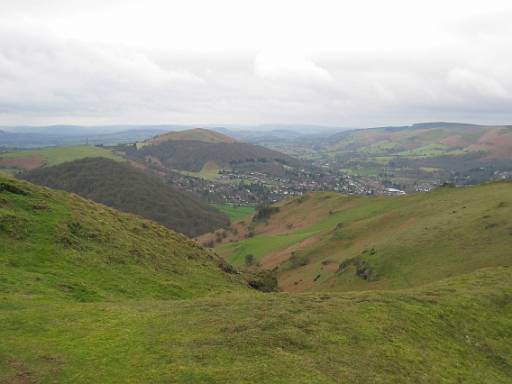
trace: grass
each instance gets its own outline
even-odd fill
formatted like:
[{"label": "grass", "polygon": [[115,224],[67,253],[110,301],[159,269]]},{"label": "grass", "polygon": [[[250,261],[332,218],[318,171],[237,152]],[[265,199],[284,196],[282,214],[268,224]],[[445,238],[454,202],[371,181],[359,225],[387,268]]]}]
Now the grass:
[{"label": "grass", "polygon": [[[220,260],[188,239],[151,222],[68,194],[0,176],[0,383],[300,383],[510,383],[512,375],[512,268],[501,266],[483,268],[468,257],[452,277],[408,289],[357,292],[261,293],[247,288],[236,273],[225,273]],[[508,228],[509,207],[510,185],[503,183],[462,190],[451,188],[403,199],[366,199],[323,193],[283,202],[280,211],[255,227],[255,231],[271,230],[289,239],[321,233],[335,225],[341,229],[362,226],[372,235],[392,238],[393,223],[380,220],[395,211],[401,214],[391,217],[399,227],[408,210],[423,213],[430,221],[448,206],[465,204],[468,216],[465,220],[472,223],[484,211],[486,228],[466,235],[476,237],[497,264],[495,246],[485,240],[489,230]],[[442,235],[443,221],[430,222],[442,244],[433,246],[441,249],[446,238],[462,236],[460,232]],[[394,263],[407,265],[412,254],[395,252]],[[289,235],[285,222],[293,217],[301,220]],[[354,240],[349,234],[331,233],[339,241]],[[491,237],[496,244],[507,244],[497,231]],[[503,265],[507,264],[510,247],[503,249]],[[480,255],[472,242],[467,247]],[[403,246],[412,246],[406,235]],[[458,225],[465,221],[451,216]],[[381,257],[380,247],[372,256]],[[446,253],[434,261],[445,261]],[[461,231],[471,228],[461,224]],[[259,235],[246,241],[257,241]]]},{"label": "grass", "polygon": [[[287,290],[321,290],[326,291],[363,289],[402,288],[418,286],[447,277],[469,272],[485,267],[512,265],[510,250],[512,246],[512,183],[492,183],[480,186],[461,188],[441,188],[433,192],[396,197],[346,197],[332,193],[312,193],[305,202],[291,201],[281,204],[279,213],[252,228],[243,227],[238,238],[233,241],[228,237],[227,242],[217,246],[216,250],[234,265],[242,265],[246,254],[252,253],[257,261],[265,263],[280,257],[278,265],[278,276],[281,287]],[[355,273],[357,260],[364,260],[371,275],[371,279],[364,279]],[[348,260],[355,260],[345,272],[338,272],[338,265]],[[294,253],[302,258],[301,265],[291,265],[289,260]],[[255,236],[244,238],[250,229]]]},{"label": "grass", "polygon": [[234,204],[226,203],[212,203],[211,205],[218,209],[220,211],[224,213],[229,216],[229,217],[232,222],[236,222],[254,213],[255,209],[254,206],[250,206],[244,205],[242,206]]},{"label": "grass", "polygon": [[29,157],[32,156],[40,157],[44,166],[52,166],[71,161],[88,157],[103,157],[118,161],[125,161],[122,157],[115,154],[111,151],[105,148],[86,145],[51,147],[32,150],[21,150],[19,151],[2,153],[0,156],[5,159]]},{"label": "grass", "polygon": [[189,171],[185,171],[181,170],[179,172],[185,175],[191,176],[213,181],[220,181],[220,176],[219,171],[221,168],[219,165],[212,161],[207,161],[201,169],[201,170],[197,172]]},{"label": "grass", "polygon": [[64,192],[55,191],[0,176],[0,185],[8,185],[23,190],[26,195],[0,191],[0,292],[9,292],[23,298],[35,301],[56,300],[66,300],[86,302],[149,298],[184,298],[229,290],[238,285],[218,267],[218,261],[185,237],[147,220],[120,212]]},{"label": "grass", "polygon": [[168,383],[340,383],[434,383],[508,383],[512,374],[512,308],[510,304],[512,277],[510,269],[490,269],[415,290],[389,292],[299,295],[243,293],[179,301],[146,300],[109,303],[59,303],[43,304],[4,297],[1,302],[0,323],[0,382],[85,383],[97,382]]}]

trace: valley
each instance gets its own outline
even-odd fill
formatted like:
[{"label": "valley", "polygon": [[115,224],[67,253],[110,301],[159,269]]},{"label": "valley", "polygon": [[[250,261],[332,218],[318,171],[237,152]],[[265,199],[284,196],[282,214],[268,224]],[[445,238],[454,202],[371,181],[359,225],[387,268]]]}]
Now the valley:
[{"label": "valley", "polygon": [[96,146],[57,147],[10,151],[0,154],[0,164],[7,173],[0,175],[0,377],[0,383],[104,382],[253,383],[420,382],[508,383],[512,373],[511,291],[512,281],[512,182],[501,180],[466,186],[422,180],[426,192],[402,193],[404,185],[371,175],[359,176],[321,159],[300,159],[212,131],[197,129],[167,133],[137,143]]},{"label": "valley", "polygon": [[461,185],[475,184],[491,180],[508,179],[512,178],[511,158],[512,150],[512,128],[508,126],[487,126],[471,124],[439,122],[435,123],[421,123],[405,126],[359,129],[349,129],[335,133],[330,132],[313,135],[275,135],[271,132],[248,138],[252,142],[278,150],[301,159],[307,159],[317,166],[328,169],[334,169],[356,178],[362,178],[367,183],[377,183],[387,187],[398,188],[407,192],[428,191],[446,182]]},{"label": "valley", "polygon": [[[344,292],[343,284],[328,291],[309,290],[305,293],[263,293],[251,288],[250,275],[233,270],[222,259],[188,239],[150,221],[122,213],[73,195],[2,176],[0,180],[0,361],[0,382],[75,382],[166,382],[205,383],[209,382],[330,383],[345,381],[352,383],[379,382],[509,382],[511,367],[512,324],[510,250],[511,235],[497,235],[510,226],[509,199],[496,206],[491,202],[510,197],[510,183],[476,187],[474,195],[449,189],[407,198],[417,200],[396,213],[399,224],[387,227],[395,233],[417,204],[465,203],[470,227],[483,212],[489,229],[500,241],[487,253],[472,252],[475,246],[469,243],[464,266],[446,255],[433,260],[428,248],[414,260],[418,267],[437,266],[400,280],[391,270],[376,269],[394,285],[392,290],[376,287],[360,292]],[[379,228],[383,213],[392,214],[392,204],[353,204],[348,197],[325,194],[300,202],[288,201],[291,206],[312,204],[321,210],[320,201],[326,201],[327,209],[338,208],[335,221],[354,220],[364,226]],[[269,224],[282,233],[286,227],[272,221],[273,215],[287,214],[284,207],[269,216]],[[379,255],[388,260],[383,243],[371,242],[377,248],[372,263]],[[432,213],[428,219],[431,225],[448,220],[444,214]],[[324,213],[310,210],[315,217],[297,222],[304,229]],[[408,269],[407,257],[398,257],[394,265]],[[482,208],[476,206],[483,195],[494,197]],[[477,238],[487,247],[485,234]]]}]

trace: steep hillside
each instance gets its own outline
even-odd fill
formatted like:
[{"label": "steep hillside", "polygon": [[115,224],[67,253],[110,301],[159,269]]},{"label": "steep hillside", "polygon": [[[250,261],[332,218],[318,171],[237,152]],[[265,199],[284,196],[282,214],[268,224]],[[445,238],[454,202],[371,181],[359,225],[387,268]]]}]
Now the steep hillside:
[{"label": "steep hillside", "polygon": [[190,131],[171,132],[160,136],[136,146],[129,146],[122,148],[129,157],[145,161],[149,164],[165,169],[171,169],[198,173],[207,168],[214,168],[215,173],[220,169],[237,170],[243,172],[261,172],[275,175],[284,174],[287,166],[298,166],[299,162],[287,155],[262,147],[242,142],[217,132],[201,129],[188,130]]},{"label": "steep hillside", "polygon": [[218,260],[184,237],[154,223],[131,215],[125,214],[65,192],[56,191],[0,176],[0,293],[8,293],[20,299],[38,302],[47,300],[87,302],[142,298],[155,298],[164,299],[194,297],[238,288],[232,278],[220,269]]},{"label": "steep hillside", "polygon": [[35,183],[72,192],[92,200],[126,212],[134,213],[149,219],[155,220],[169,228],[190,236],[195,236],[222,227],[229,225],[229,218],[224,214],[193,196],[175,189],[155,177],[135,169],[127,164],[121,163],[105,158],[85,158],[80,160],[63,163],[57,166],[41,168],[20,176]]},{"label": "steep hillside", "polygon": [[234,225],[231,230],[202,237],[201,241],[208,245],[215,244],[219,253],[234,265],[241,266],[247,263],[260,263],[263,268],[277,270],[280,287],[288,291],[320,290],[325,291],[364,289],[402,288],[421,285],[447,277],[470,272],[483,267],[512,265],[512,183],[501,182],[465,188],[443,187],[431,192],[397,197],[373,196],[348,196],[332,193],[315,193],[279,204],[274,208],[261,211],[259,217]]},{"label": "steep hillside", "polygon": [[321,293],[296,294],[280,293],[265,294],[249,289],[216,257],[183,237],[152,222],[102,206],[63,191],[56,191],[0,176],[0,341],[0,383],[260,383],[461,383],[508,383],[512,374],[512,270],[504,267],[488,268],[419,288],[389,292]]}]

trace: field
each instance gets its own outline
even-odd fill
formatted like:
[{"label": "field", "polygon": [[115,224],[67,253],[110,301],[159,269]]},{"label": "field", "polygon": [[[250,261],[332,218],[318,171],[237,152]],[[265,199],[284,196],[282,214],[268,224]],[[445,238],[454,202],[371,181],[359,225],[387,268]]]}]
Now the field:
[{"label": "field", "polygon": [[512,307],[510,303],[512,275],[509,269],[490,269],[415,290],[373,293],[319,294],[272,294],[242,293],[187,300],[147,300],[89,303],[45,303],[4,295],[1,304],[0,382],[145,383],[252,383],[256,382],[275,383],[433,383],[509,383],[512,376]]},{"label": "field", "polygon": [[239,221],[245,217],[254,213],[255,208],[252,206],[241,206],[233,204],[227,203],[222,204],[218,203],[212,203],[211,205],[218,209],[220,211],[228,215],[231,221],[235,222]]},{"label": "field", "polygon": [[82,145],[76,146],[53,147],[31,150],[23,150],[12,152],[0,153],[0,169],[5,167],[14,168],[22,170],[29,170],[38,168],[44,166],[52,166],[71,161],[88,157],[103,157],[118,161],[125,161],[122,157],[115,154],[109,150],[101,147]]},{"label": "field", "polygon": [[247,255],[251,254],[265,269],[277,269],[280,287],[288,291],[302,291],[317,290],[328,291],[362,289],[403,288],[417,286],[443,278],[473,271],[479,268],[512,264],[512,183],[500,182],[480,186],[459,188],[443,187],[432,192],[395,197],[376,196],[372,197],[345,196],[332,193],[313,193],[303,198],[286,201],[277,205],[281,209],[267,220],[235,224],[216,246],[216,250],[234,265],[243,266]]}]

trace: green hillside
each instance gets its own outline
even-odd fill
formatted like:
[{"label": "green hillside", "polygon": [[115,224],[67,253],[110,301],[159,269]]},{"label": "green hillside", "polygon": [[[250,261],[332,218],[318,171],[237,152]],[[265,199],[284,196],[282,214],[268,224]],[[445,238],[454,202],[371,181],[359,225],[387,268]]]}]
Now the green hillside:
[{"label": "green hillside", "polygon": [[52,166],[71,161],[88,157],[102,157],[118,161],[123,161],[125,160],[108,149],[102,147],[83,145],[73,146],[53,147],[30,150],[22,150],[10,152],[0,153],[0,169],[7,169],[30,170],[39,168],[45,166]]},{"label": "green hillside", "polygon": [[[215,255],[206,251],[191,241],[150,221],[116,211],[63,191],[56,191],[0,175],[0,383],[338,383],[510,383],[512,375],[512,269],[505,267],[485,268],[418,287],[391,291],[292,293],[263,293],[250,289],[241,281],[244,276],[234,272]],[[332,208],[337,197],[323,194],[287,204],[317,209],[303,212],[307,226],[308,217],[317,222],[325,204]],[[474,188],[491,200],[504,195],[510,185],[497,184]],[[430,195],[422,195],[423,200],[452,202],[472,193],[453,195],[459,190],[445,189],[437,200]],[[492,209],[509,209],[507,200],[497,206],[484,204],[488,221],[503,226]],[[350,217],[373,215],[378,218],[383,208],[361,206]],[[273,217],[286,212],[283,204],[280,212],[260,211],[259,217]],[[468,202],[478,198],[474,196],[463,201],[468,210],[472,209]],[[485,229],[477,236],[485,240]]]},{"label": "green hillside", "polygon": [[150,221],[117,211],[65,192],[55,191],[0,176],[0,291],[24,301],[42,302],[46,300],[87,302],[142,298],[182,298],[196,296],[233,289],[235,285],[219,267],[215,257],[207,254],[183,236],[170,231]]},{"label": "green hillside", "polygon": [[190,236],[195,236],[222,227],[229,225],[229,219],[226,215],[191,195],[173,188],[154,176],[142,172],[128,165],[105,158],[86,158],[50,167],[41,168],[22,175],[27,180],[43,185],[76,193],[84,197],[120,210],[136,214],[154,220],[167,227]]},{"label": "green hillside", "polygon": [[501,182],[461,188],[444,187],[431,192],[397,197],[375,196],[348,196],[332,193],[314,193],[278,204],[279,210],[264,220],[248,221],[236,225],[222,236],[214,235],[202,237],[204,244],[217,240],[217,251],[234,265],[243,266],[247,255],[251,254],[264,268],[276,270],[281,288],[290,291],[321,290],[326,291],[365,289],[401,288],[418,286],[447,277],[470,272],[485,267],[512,265],[512,183]]}]

